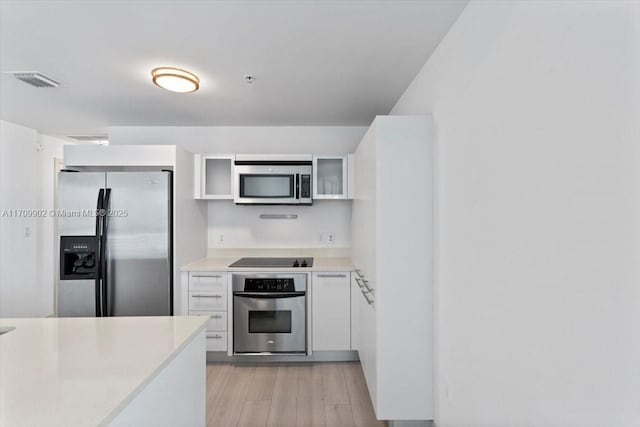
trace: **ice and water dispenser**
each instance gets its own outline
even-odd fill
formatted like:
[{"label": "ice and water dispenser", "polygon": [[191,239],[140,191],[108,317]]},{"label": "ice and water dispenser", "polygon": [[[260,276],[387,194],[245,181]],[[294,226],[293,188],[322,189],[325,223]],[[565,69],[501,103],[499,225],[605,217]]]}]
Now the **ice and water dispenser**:
[{"label": "ice and water dispenser", "polygon": [[94,279],[98,278],[98,261],[99,253],[98,238],[95,236],[61,236],[60,247],[60,280],[79,280]]}]

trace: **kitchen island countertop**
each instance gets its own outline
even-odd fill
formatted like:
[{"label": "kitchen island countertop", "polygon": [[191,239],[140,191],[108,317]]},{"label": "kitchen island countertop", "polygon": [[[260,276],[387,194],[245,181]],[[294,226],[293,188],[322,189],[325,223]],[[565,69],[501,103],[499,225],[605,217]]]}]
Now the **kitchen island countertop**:
[{"label": "kitchen island countertop", "polygon": [[0,426],[93,426],[109,424],[144,388],[147,384],[185,348],[205,326],[207,318],[194,316],[190,317],[139,317],[0,319],[0,326],[16,328],[0,336]]}]

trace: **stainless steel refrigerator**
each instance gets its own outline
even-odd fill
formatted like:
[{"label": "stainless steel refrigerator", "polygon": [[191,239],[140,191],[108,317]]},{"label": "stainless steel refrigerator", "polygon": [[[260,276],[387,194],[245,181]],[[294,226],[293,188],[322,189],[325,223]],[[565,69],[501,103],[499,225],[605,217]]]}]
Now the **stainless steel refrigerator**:
[{"label": "stainless steel refrigerator", "polygon": [[58,188],[59,278],[57,289],[57,317],[145,316],[172,315],[172,173],[168,171],[134,172],[85,172],[63,171],[59,173]]}]

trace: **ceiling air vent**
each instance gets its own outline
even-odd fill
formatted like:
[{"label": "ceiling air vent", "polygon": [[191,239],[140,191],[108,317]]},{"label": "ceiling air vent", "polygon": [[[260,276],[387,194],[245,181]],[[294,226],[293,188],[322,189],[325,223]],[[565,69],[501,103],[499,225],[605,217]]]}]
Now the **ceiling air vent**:
[{"label": "ceiling air vent", "polygon": [[60,83],[53,79],[42,74],[38,72],[8,72],[7,74],[13,75],[15,77],[19,80],[38,88],[44,88],[59,87]]}]

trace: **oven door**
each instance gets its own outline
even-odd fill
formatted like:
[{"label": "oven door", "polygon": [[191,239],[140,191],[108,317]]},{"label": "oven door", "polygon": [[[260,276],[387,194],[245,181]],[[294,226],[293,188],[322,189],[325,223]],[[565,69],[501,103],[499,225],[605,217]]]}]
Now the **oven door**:
[{"label": "oven door", "polygon": [[306,292],[276,293],[244,292],[234,292],[233,303],[233,338],[234,354],[260,353],[267,354],[306,354],[307,350],[306,327]]}]

